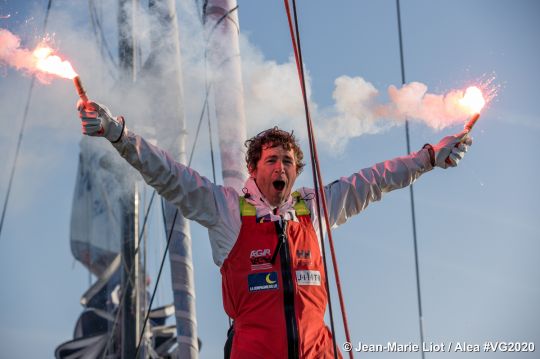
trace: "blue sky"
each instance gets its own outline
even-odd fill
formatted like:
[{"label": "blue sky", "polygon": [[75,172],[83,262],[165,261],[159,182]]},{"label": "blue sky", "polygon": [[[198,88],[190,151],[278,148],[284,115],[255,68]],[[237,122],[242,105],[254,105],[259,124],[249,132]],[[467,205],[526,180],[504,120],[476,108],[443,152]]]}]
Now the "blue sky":
[{"label": "blue sky", "polygon": [[[537,153],[540,123],[537,115],[540,53],[539,2],[531,1],[428,1],[401,1],[406,79],[425,83],[431,92],[441,94],[494,75],[500,88],[497,97],[488,105],[473,132],[474,146],[456,169],[437,169],[422,176],[414,186],[415,196],[425,341],[481,344],[487,341],[520,341],[540,343],[540,288],[540,239]],[[69,247],[69,219],[78,157],[79,125],[74,107],[76,96],[69,82],[57,80],[49,85],[36,84],[7,215],[0,239],[1,290],[0,331],[2,358],[50,358],[56,345],[71,338],[75,322],[82,308],[78,301],[90,282],[87,271],[72,259]],[[418,319],[409,193],[408,189],[392,192],[334,232],[352,339],[370,344],[405,343],[418,341]],[[310,75],[312,100],[321,109],[332,109],[335,78],[343,75],[360,76],[374,85],[385,99],[387,86],[401,84],[395,1],[344,1],[335,3],[300,0],[298,6],[304,61]],[[199,335],[204,343],[200,358],[220,358],[228,323],[222,309],[219,271],[212,261],[205,230],[193,224],[193,254],[195,266]],[[76,43],[93,44],[87,7],[54,0],[49,20],[50,31],[55,31],[59,47],[73,62],[92,93],[108,75],[106,65],[97,65],[96,51]],[[405,127],[396,126],[376,134],[351,138],[341,152],[323,145],[320,152],[323,175],[327,183],[383,160],[405,154]],[[239,1],[240,27],[250,46],[259,49],[266,62],[290,63],[292,51],[282,2]],[[29,76],[4,68],[0,79],[1,127],[0,199],[4,199],[30,80]],[[41,28],[46,2],[18,2],[0,1],[0,15],[11,14],[10,19],[0,19],[0,26],[20,35],[25,46],[32,47]],[[414,150],[461,130],[460,124],[437,132],[421,123],[411,123],[411,146]],[[151,216],[151,277],[155,275],[164,240],[157,208]],[[210,177],[207,144],[203,142],[194,159],[194,168]],[[479,353],[484,358],[534,358],[536,353]],[[190,131],[194,130],[199,101],[188,103],[185,116]],[[162,280],[158,298],[163,305],[171,299],[168,272]],[[127,113],[126,104],[112,102],[106,98],[99,98],[117,113]],[[419,353],[395,354],[368,354],[368,358],[419,357]],[[265,127],[248,119],[248,134],[256,134]],[[310,186],[309,168],[297,184]],[[444,353],[453,358],[469,357],[472,353]],[[338,319],[338,343],[343,342],[343,332]],[[302,117],[290,127],[304,126]]]}]

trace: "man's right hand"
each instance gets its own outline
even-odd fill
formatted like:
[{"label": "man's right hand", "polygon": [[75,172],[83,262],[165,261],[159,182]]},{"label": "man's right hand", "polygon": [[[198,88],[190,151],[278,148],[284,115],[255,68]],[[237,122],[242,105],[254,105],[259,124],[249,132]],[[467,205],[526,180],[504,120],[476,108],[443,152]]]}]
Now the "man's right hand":
[{"label": "man's right hand", "polygon": [[435,165],[441,168],[455,167],[464,156],[467,151],[469,146],[472,145],[472,140],[469,134],[469,130],[465,130],[455,135],[447,136],[442,139],[438,144],[434,145],[433,144]]},{"label": "man's right hand", "polygon": [[77,103],[77,108],[82,126],[82,133],[86,135],[93,136],[104,137],[113,143],[119,141],[123,134],[125,124],[123,116],[114,117],[108,108],[100,104],[90,101],[84,102],[80,99]]}]

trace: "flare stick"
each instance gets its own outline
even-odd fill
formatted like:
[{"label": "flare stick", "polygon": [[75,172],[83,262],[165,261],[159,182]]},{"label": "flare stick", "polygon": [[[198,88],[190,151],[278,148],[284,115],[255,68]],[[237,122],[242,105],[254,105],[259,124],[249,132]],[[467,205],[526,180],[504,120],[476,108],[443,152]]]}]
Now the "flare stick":
[{"label": "flare stick", "polygon": [[465,126],[464,128],[469,132],[471,131],[478,119],[479,119],[480,115],[481,114],[477,113],[473,115],[472,116],[468,122]]},{"label": "flare stick", "polygon": [[89,102],[86,92],[83,86],[79,76],[75,76],[73,79],[76,89],[80,98],[85,104],[88,102]]}]

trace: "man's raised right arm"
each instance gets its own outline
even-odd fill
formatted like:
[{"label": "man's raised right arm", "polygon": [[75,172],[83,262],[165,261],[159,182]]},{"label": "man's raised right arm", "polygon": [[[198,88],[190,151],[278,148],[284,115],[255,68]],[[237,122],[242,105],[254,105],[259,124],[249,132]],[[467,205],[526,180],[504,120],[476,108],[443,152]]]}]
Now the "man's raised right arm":
[{"label": "man's raised right arm", "polygon": [[224,189],[219,187],[192,169],[175,161],[168,153],[153,145],[127,129],[123,118],[119,116],[115,118],[105,106],[91,102],[85,103],[79,102],[77,106],[79,111],[82,124],[82,132],[87,135],[107,138],[119,152],[123,158],[141,174],[146,183],[153,187],[164,198],[181,209],[184,216],[189,219],[195,220],[204,226],[211,227],[216,223],[219,215],[215,199],[215,192]]}]

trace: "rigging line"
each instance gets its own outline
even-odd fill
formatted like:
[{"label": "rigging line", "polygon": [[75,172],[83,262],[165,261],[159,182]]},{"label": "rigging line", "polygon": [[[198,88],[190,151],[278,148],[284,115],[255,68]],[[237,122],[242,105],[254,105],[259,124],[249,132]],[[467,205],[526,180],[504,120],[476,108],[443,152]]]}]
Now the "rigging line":
[{"label": "rigging line", "polygon": [[[328,273],[328,269],[326,253],[324,242],[323,231],[320,207],[320,202],[321,196],[319,187],[323,182],[318,178],[317,173],[318,168],[314,144],[313,132],[305,87],[305,79],[303,69],[299,37],[298,25],[296,7],[295,1],[293,1],[293,7],[296,32],[293,32],[289,6],[289,0],[285,0],[285,3],[291,39],[293,45],[302,94],[306,118],[308,135],[312,165],[312,173],[315,192],[319,229],[319,233],[321,237],[322,246],[321,244],[323,261],[325,273]],[[329,305],[329,311],[331,326],[334,359],[338,358],[335,327],[328,275],[325,275],[325,283]],[[331,237],[331,231],[327,232]],[[322,195],[324,199],[324,193]]]},{"label": "rigging line", "polygon": [[[145,233],[146,226],[148,217],[151,210],[153,201],[157,192],[158,191],[154,190],[146,210],[141,230],[139,234],[139,244],[135,251],[135,255],[137,254],[140,247],[141,239]],[[113,329],[109,338],[108,343],[105,349],[102,359],[104,359],[107,352],[114,336],[114,331],[117,325],[119,318],[120,309],[118,309],[117,315],[113,324]],[[195,150],[195,144],[197,143],[198,131],[196,136],[188,164],[190,168],[192,160],[193,154]],[[156,281],[152,296],[152,299],[155,295],[160,279],[159,274]],[[166,258],[168,248],[168,244],[165,250],[162,261]],[[152,305],[152,301],[151,301],[146,312],[149,313]],[[123,297],[124,291],[121,292],[121,297],[119,301],[121,304]],[[130,271],[128,278],[131,278],[131,274],[134,269],[133,266]],[[171,229],[171,234],[174,229],[175,222],[174,220]],[[175,220],[179,210],[177,208],[175,214]],[[214,178],[214,184],[215,182],[215,171],[213,166]],[[203,106],[201,117],[202,118],[204,111],[205,111]],[[145,326],[147,320],[145,318]],[[212,158],[212,165],[213,163],[213,156]],[[165,217],[163,220],[165,221]],[[161,274],[161,268],[160,271]],[[144,327],[143,330],[144,333]]]},{"label": "rigging line", "polygon": [[[216,180],[215,163],[213,145],[212,131],[210,113],[209,105],[208,101],[209,91],[213,83],[208,84],[208,69],[207,71],[208,62],[206,49],[205,48],[204,57],[204,67],[205,71],[204,72],[205,78],[206,98],[205,102],[208,128],[209,141],[210,147],[210,154],[212,169],[213,183],[216,184]],[[232,326],[233,322],[231,318],[227,314],[229,328]],[[208,47],[208,41],[205,46]]]},{"label": "rigging line", "polygon": [[[171,237],[174,229],[176,218],[178,214],[178,207],[175,212],[175,213],[166,248],[163,255],[160,268],[153,291],[151,299],[146,312],[147,313],[140,336],[139,342],[135,356],[137,356],[140,349],[141,341],[148,319],[149,315],[157,289],[159,283],[164,262],[166,258],[168,250]],[[212,166],[214,183],[216,182],[214,160],[213,152],[212,148],[212,139],[210,138],[212,161]],[[190,168],[192,160],[196,142],[198,137],[199,131],[197,133],[192,150],[188,164]],[[206,109],[208,109],[208,100],[209,90],[210,86],[206,86],[206,92],[205,101]],[[220,22],[239,7],[237,6],[221,17],[218,21]],[[149,206],[145,218],[141,234],[144,233],[144,226],[146,223],[146,219],[151,208],[149,204]],[[199,122],[199,127],[205,110],[204,105],[201,114],[201,119]],[[117,316],[114,323],[113,328],[114,328],[119,317]],[[154,190],[151,201],[153,200],[156,191]],[[109,342],[114,334],[115,333],[111,333],[111,337],[109,337]],[[210,128],[210,121],[209,124],[209,131],[211,131]],[[205,54],[205,60],[206,58],[206,52]],[[141,235],[139,239],[140,242]]]},{"label": "rigging line", "polygon": [[[209,44],[213,34],[216,29],[218,28],[219,24],[229,17],[229,15],[238,10],[239,6],[237,6],[229,10],[218,19],[214,25],[210,30],[206,36],[205,41],[204,57],[205,59],[205,67],[207,61]],[[219,64],[215,67],[219,69],[223,65],[232,58],[236,56],[241,56],[238,54],[225,59]],[[237,33],[241,32],[238,26],[233,20],[233,22],[237,28]],[[205,16],[203,22],[203,26],[207,18],[206,12],[206,7],[205,9]],[[206,72],[206,66],[205,69]]]},{"label": "rigging line", "polygon": [[[318,213],[319,230],[321,237],[323,237],[322,222],[320,210],[320,203],[322,203],[327,231],[329,245],[330,247],[336,283],[342,314],[344,329],[347,341],[350,342],[350,338],[348,325],[341,287],[338,268],[333,243],[332,233],[326,203],[324,187],[318,188],[324,184],[319,164],[315,139],[308,105],[302,56],[300,37],[296,7],[296,1],[293,0],[293,6],[295,26],[295,32],[293,33],[289,4],[288,0],[284,0],[294,50],[300,81],[305,111],[312,163],[312,169]],[[327,288],[327,293],[333,338],[334,358],[338,357],[335,331],[328,276],[325,279],[325,284]],[[325,270],[328,274],[325,249],[323,241],[322,250]],[[353,359],[353,353],[349,350],[349,357]]]},{"label": "rigging line", "polygon": [[[164,255],[161,262],[158,274],[152,295],[150,301],[148,308],[151,308],[154,300],[158,284],[161,277],[162,272],[165,260],[166,260],[166,255],[168,251],[174,228],[179,210],[176,208],[174,216],[168,238],[167,243],[165,250]],[[144,334],[145,330],[149,317],[151,311],[147,310],[145,318],[141,332],[139,338],[139,342],[135,354],[135,358],[137,358],[140,348]]]},{"label": "rigging line", "polygon": [[[206,97],[205,101],[208,129],[210,149],[211,164],[212,166],[213,183],[216,184],[215,161],[214,156],[213,143],[211,122],[210,113],[209,103],[208,99],[210,90],[213,84],[208,82],[208,55],[207,51],[209,43],[209,39],[206,39],[204,55],[204,65],[205,85]],[[205,5],[206,7],[206,0]]]},{"label": "rigging line", "polygon": [[153,201],[157,192],[154,190],[151,196],[149,203],[145,212],[145,214],[141,230],[139,234],[139,238],[138,245],[134,253],[136,255],[138,252],[140,247],[141,241],[141,239],[145,233],[146,226],[148,217],[151,210]]},{"label": "rigging line", "polygon": [[215,163],[213,145],[212,133],[210,117],[209,112],[209,105],[207,100],[206,104],[206,108],[207,118],[209,137],[210,147],[210,153],[212,169],[213,181],[214,184],[216,184],[216,178]]},{"label": "rigging line", "polygon": [[[196,146],[198,142],[199,132],[204,115],[205,111],[207,111],[209,92],[207,88],[206,94],[205,101],[202,108],[199,122],[194,141],[192,147],[187,167],[191,167],[191,165]],[[135,251],[135,254],[137,254],[139,249],[142,236],[145,232],[145,228],[149,214],[151,210],[153,201],[157,192],[158,191],[154,190],[146,210],[141,231],[139,234],[139,245]],[[214,184],[215,182],[215,177],[214,160],[212,155],[212,166],[214,177]],[[206,110],[204,109],[206,105]]]},{"label": "rigging line", "polygon": [[194,0],[195,6],[196,12],[197,10],[198,17],[202,24],[203,18],[203,9],[206,5],[206,1],[203,2],[202,7],[200,3],[199,5],[199,0]]},{"label": "rigging line", "polygon": [[[213,183],[216,184],[215,158],[214,157],[213,141],[211,121],[209,104],[208,99],[211,86],[213,82],[211,83],[208,82],[208,48],[210,40],[210,36],[206,36],[205,40],[204,61],[204,74],[206,95],[205,100],[205,104],[206,116],[208,128],[208,133],[210,149],[210,156],[212,169],[212,173]],[[201,15],[201,24],[204,28],[206,17],[207,0],[205,0],[202,8]],[[229,328],[232,326],[232,319],[227,315]],[[228,14],[219,19],[217,23],[220,23]],[[236,9],[239,7],[237,5]],[[217,27],[217,25],[213,28]]]},{"label": "rigging line", "polygon": [[[206,112],[210,149],[210,153],[211,163],[212,169],[213,183],[216,184],[216,180],[215,163],[213,145],[212,131],[210,115],[209,102],[208,100],[211,87],[212,87],[212,83],[208,84],[207,69],[207,55],[206,50],[204,54],[205,78],[205,90],[206,92],[205,97],[205,101],[204,103],[205,107],[202,112],[200,121],[202,121],[202,116],[204,112]],[[191,158],[193,154],[194,149],[193,147],[190,159],[189,164],[191,164]],[[206,46],[209,44],[207,42]]]},{"label": "rigging line", "polygon": [[[221,23],[230,16],[234,11],[238,11],[239,7],[238,5],[231,9],[230,9],[218,19],[206,36],[205,41],[204,59],[205,69],[205,86],[207,91],[206,95],[207,99],[209,95],[209,90],[213,84],[208,84],[207,80],[207,70],[208,48],[209,43],[212,36],[214,32]],[[209,104],[206,98],[205,100],[209,135],[210,148],[210,152],[212,167],[213,179],[214,185],[216,182],[215,165],[212,134],[210,117],[209,110]],[[206,21],[208,1],[205,0],[203,4],[202,13],[202,21],[203,27]],[[233,21],[233,22],[237,29],[238,33],[241,32],[237,23]],[[217,66],[218,68],[229,59],[225,59],[222,63]]]},{"label": "rigging line", "polygon": [[[413,186],[412,183],[409,187],[410,191],[410,198],[411,208],[414,250],[415,266],[417,299],[419,318],[420,344],[422,346],[424,341],[423,318],[420,282],[417,238],[414,193]],[[400,57],[401,73],[402,85],[405,85],[405,71],[403,50],[402,27],[401,20],[400,1],[396,0],[397,14],[398,27],[399,43]],[[409,122],[406,119],[405,126],[406,133],[407,153],[410,154],[410,148]],[[423,359],[425,356],[424,351],[420,351]]]},{"label": "rigging line", "polygon": [[[206,15],[206,11],[208,4],[208,0],[203,0],[201,16],[201,21],[203,25],[205,22]],[[196,0],[197,2],[199,1],[197,0]]]},{"label": "rigging line", "polygon": [[[229,17],[229,15],[238,10],[239,6],[237,4],[237,6],[231,9],[230,9],[218,19],[210,31],[208,35],[208,41],[212,36],[214,32],[220,24],[223,21]],[[239,34],[240,30],[237,23],[231,20],[236,27]],[[207,17],[206,10],[206,5],[205,7],[204,19],[205,21]],[[212,8],[213,7],[209,8],[212,9]]]},{"label": "rigging line", "polygon": [[[141,230],[139,234],[139,244],[135,251],[135,255],[137,254],[140,247],[141,239],[145,233],[146,226],[148,217],[152,208],[152,204],[155,197],[157,191],[154,189],[150,200],[146,210]],[[109,338],[108,343],[103,354],[102,359],[104,359],[109,349],[111,343],[114,336],[114,331],[118,323],[120,311],[119,308],[117,314],[113,323],[113,329]],[[189,161],[187,166],[190,167],[192,162],[193,154],[195,150],[199,132],[197,132],[191,152]],[[154,288],[152,297],[154,297],[159,283],[159,277],[158,277]],[[212,167],[214,178],[214,184],[215,182],[215,176],[214,159],[212,153]],[[205,102],[208,110],[208,92],[207,90]],[[168,247],[168,245],[163,254],[163,258],[166,258]],[[121,291],[121,296],[119,301],[121,304],[123,297],[124,291]],[[204,105],[201,111],[201,119],[205,111]],[[152,305],[151,301],[149,307],[148,305],[147,313],[149,313]],[[134,269],[133,266],[130,271],[128,278],[131,278],[131,274]],[[174,221],[170,233],[174,230],[175,223]],[[176,210],[175,217],[176,219],[177,211],[179,210]],[[211,150],[212,148],[212,141],[211,143]],[[146,319],[145,324],[146,326]]]},{"label": "rigging line", "polygon": [[[13,163],[11,170],[5,197],[0,222],[0,238],[2,231],[5,217],[10,196],[12,185],[17,163],[24,132],[28,115],[29,108],[31,101],[33,90],[35,83],[35,76],[32,76],[27,97],[27,99],[24,111],[15,152]],[[43,26],[42,32],[44,33],[46,29],[48,21],[50,11],[52,4],[52,0],[49,0],[47,6]]]},{"label": "rigging line", "polygon": [[[220,23],[226,19],[229,15],[238,10],[239,6],[237,6],[229,10],[218,19],[206,37],[205,41],[206,41],[204,54],[205,74],[205,84],[208,89],[212,84],[208,84],[207,72],[208,52],[208,47],[211,38],[214,32],[218,27]],[[208,128],[209,134],[210,148],[210,152],[212,167],[213,180],[214,184],[216,183],[215,162],[214,158],[213,143],[211,126],[209,106],[208,101],[206,101],[206,108]],[[209,1],[205,0],[202,11],[203,15],[203,24],[204,26],[207,16],[207,10],[208,2]],[[219,68],[231,58],[228,58],[224,60],[216,67]],[[229,328],[232,326],[233,322],[231,318],[227,315],[228,319]],[[233,21],[238,33],[241,32],[237,23]]]},{"label": "rigging line", "polygon": [[[175,223],[178,213],[178,208],[176,208],[166,247],[163,255],[158,275],[156,279],[150,302],[147,308],[146,313],[147,313],[140,336],[138,345],[135,357],[136,357],[140,349],[141,340],[144,333],[145,328],[147,324],[148,318],[158,286],[160,279],[164,262],[166,258],[169,246],[170,241],[176,222]],[[151,206],[157,192],[158,191],[154,190],[144,218],[143,225],[141,231],[139,235],[139,244],[146,228],[147,218],[152,207]],[[198,129],[194,141],[187,166],[190,167],[192,162],[193,155],[195,150],[198,139],[199,133]],[[203,105],[200,118],[199,125],[199,129],[201,124],[205,110],[205,106]],[[207,106],[208,93],[207,89],[205,103]],[[139,251],[140,245],[136,248],[135,254]],[[214,178],[215,183],[215,171],[213,166]],[[163,216],[164,216],[164,211],[162,211]],[[165,217],[163,217],[164,222],[165,222]],[[212,158],[212,164],[213,162],[213,156]],[[133,268],[130,269],[133,271]]]},{"label": "rigging line", "polygon": [[[140,247],[141,239],[146,232],[145,232],[147,221],[152,205],[156,193],[155,189],[152,194],[151,198],[147,207],[141,230],[139,234],[139,243],[135,251],[134,256],[138,253]],[[119,307],[116,314],[115,319],[113,322],[112,330],[107,342],[102,359],[104,359],[109,350],[110,345],[114,337],[114,333],[117,325],[119,321],[119,317],[121,312],[120,307]],[[121,294],[119,299],[119,303],[123,303],[125,291],[121,291]],[[132,266],[128,277],[131,282],[131,275],[134,269]],[[126,267],[122,259],[122,264],[125,271]]]},{"label": "rigging line", "polygon": [[118,304],[117,310],[110,334],[103,352],[101,359],[105,359],[107,354],[109,351],[110,346],[115,335],[114,334],[120,318],[121,310],[120,304],[123,303],[125,292],[126,291],[121,291],[120,296],[118,301],[119,305]]},{"label": "rigging line", "polygon": [[[162,259],[158,275],[155,283],[150,302],[146,311],[146,315],[140,336],[136,352],[135,357],[138,355],[142,341],[141,341],[147,324],[150,312],[160,279],[164,262],[168,252],[170,241],[175,226],[178,213],[178,208],[176,208],[166,247]],[[208,120],[211,150],[211,155],[213,176],[214,184],[216,181],[215,171],[211,131],[208,107],[208,99],[211,86],[207,84],[205,87],[205,98],[194,142],[192,148],[187,166],[190,167],[191,165],[195,148],[198,138],[200,128],[205,110],[206,110],[208,116]],[[222,21],[232,12],[238,9],[238,5],[236,7],[230,10],[218,20],[218,23]],[[205,52],[205,65],[207,56],[206,51]],[[152,198],[156,192],[155,189]],[[208,45],[208,38],[207,43]],[[162,205],[163,207],[163,200]]]},{"label": "rigging line", "polygon": [[95,0],[89,0],[89,9],[90,17],[95,38],[97,44],[103,57],[107,58],[109,60],[108,65],[112,64],[114,68],[113,70],[109,65],[107,68],[111,76],[115,77],[114,70],[118,70],[118,65],[115,61],[106,39],[104,34],[103,29],[100,18],[97,11]]},{"label": "rigging line", "polygon": [[191,164],[193,158],[195,146],[196,146],[201,126],[202,123],[204,118],[204,115],[206,111],[209,94],[209,88],[207,85],[205,93],[205,97],[197,127],[195,138],[192,147],[191,152],[188,163]]},{"label": "rigging line", "polygon": [[[210,153],[213,179],[213,183],[216,184],[215,161],[214,156],[212,132],[209,108],[209,101],[208,101],[210,89],[212,87],[212,83],[208,84],[207,71],[208,45],[213,33],[219,24],[223,21],[232,13],[238,10],[238,5],[231,9],[221,16],[216,22],[209,33],[205,37],[204,65],[205,67],[205,99],[204,104],[205,108],[203,108],[197,130],[197,137],[198,135],[205,109],[206,111],[209,135]],[[204,0],[202,6],[202,11],[199,12],[201,24],[204,26],[206,20],[207,14],[206,10],[208,5],[208,1]],[[195,140],[189,162],[188,167],[191,165],[191,161],[193,154],[196,140]],[[199,0],[195,0],[196,5],[198,5]],[[195,7],[199,10],[199,5]]]},{"label": "rigging line", "polygon": [[[148,248],[148,237],[147,232],[144,232],[144,228],[146,223],[143,223],[143,228],[140,230],[145,234],[139,236],[143,238],[143,246],[144,250],[142,256],[143,256],[142,271],[143,276],[142,281],[139,278],[139,283],[142,284],[143,292],[146,292],[147,278],[147,266],[148,260],[147,262]],[[147,304],[147,295],[142,295],[141,303],[141,307],[146,308]],[[147,187],[144,187],[143,192],[143,200],[146,205],[147,198]],[[155,196],[152,196],[152,200],[153,198]],[[144,221],[146,222],[146,217]],[[141,246],[139,245],[137,249]]]}]

